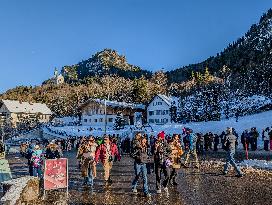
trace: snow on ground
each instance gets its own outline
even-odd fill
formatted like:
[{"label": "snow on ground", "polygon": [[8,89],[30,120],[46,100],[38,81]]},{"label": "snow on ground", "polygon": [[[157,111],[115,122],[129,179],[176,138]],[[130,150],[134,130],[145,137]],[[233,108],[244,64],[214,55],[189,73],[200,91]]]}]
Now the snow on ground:
[{"label": "snow on ground", "polygon": [[155,134],[161,131],[165,131],[168,134],[175,134],[173,133],[181,134],[182,132],[182,128],[187,127],[191,128],[195,132],[200,132],[204,134],[208,132],[211,132],[215,134],[221,134],[223,130],[224,131],[225,131],[227,127],[231,127],[235,128],[240,137],[242,133],[245,129],[251,130],[249,129],[252,127],[256,127],[259,133],[260,133],[259,142],[259,146],[263,146],[262,138],[261,135],[261,131],[267,127],[271,127],[272,125],[272,111],[266,111],[268,112],[264,112],[252,115],[240,117],[237,123],[234,118],[232,118],[228,120],[215,121],[203,122],[193,122],[185,124],[170,124],[170,123],[163,125],[152,125],[153,131],[154,129],[154,134]]},{"label": "snow on ground", "polygon": [[[165,131],[166,134],[175,134],[173,133],[181,134],[184,127],[188,127],[194,130],[194,132],[199,132],[204,133],[211,132],[216,134],[220,134],[225,131],[227,127],[233,127],[237,131],[240,136],[245,129],[249,129],[252,127],[256,127],[260,134],[259,141],[259,145],[263,145],[261,134],[262,129],[272,126],[272,111],[264,112],[248,116],[244,116],[239,118],[238,122],[233,118],[227,120],[225,119],[220,121],[198,122],[194,122],[183,124],[176,124],[170,123],[163,125],[151,125],[152,129],[149,127],[145,128],[146,133],[156,134],[161,131]],[[87,130],[91,127],[87,126],[64,126],[62,127],[49,127],[53,130],[59,132],[65,132],[69,135],[74,136],[81,136],[93,134],[95,136],[100,136],[105,133],[103,127],[92,127],[95,129],[91,131]],[[111,126],[107,128],[107,134],[118,134],[124,136],[132,133],[127,125],[124,130],[113,130]],[[43,128],[44,132],[53,135],[47,128]],[[62,138],[66,138],[63,135]]]},{"label": "snow on ground", "polygon": [[[101,136],[105,134],[105,132],[104,128],[98,127],[93,127],[92,126],[93,130],[89,131],[90,126],[64,126],[62,127],[51,127],[49,128],[53,131],[55,131],[58,133],[63,133],[65,132],[68,136],[64,135],[57,134],[53,132],[50,132],[47,128],[43,128],[43,132],[48,134],[53,135],[60,138],[66,138],[69,136],[87,136],[91,135],[91,134],[95,136]],[[108,127],[107,130],[107,134],[119,134],[121,137],[129,134],[129,127],[124,128],[126,129],[120,130],[113,130],[113,129]]]},{"label": "snow on ground", "polygon": [[[270,172],[272,169],[272,161],[260,160],[255,159],[251,160],[245,160],[237,164],[242,168],[242,170],[243,172],[248,173],[252,172],[256,174],[257,172],[261,173],[264,171],[269,171],[270,174],[272,174],[272,172]],[[215,168],[219,168],[223,169],[225,162],[225,160],[223,159],[219,159],[217,160],[205,160],[200,162],[202,168],[203,167]],[[229,168],[232,170],[235,168],[231,167]]]},{"label": "snow on ground", "polygon": [[242,161],[239,165],[247,168],[258,168],[263,169],[272,170],[272,161],[260,160],[252,159],[254,160],[246,160]]},{"label": "snow on ground", "polygon": [[240,117],[237,123],[234,118],[232,118],[228,120],[215,121],[203,122],[194,122],[183,124],[170,124],[170,123],[163,125],[152,125],[152,127],[155,133],[159,132],[163,130],[167,133],[171,134],[176,133],[182,133],[182,128],[184,127],[188,127],[194,130],[194,132],[203,132],[201,133],[212,132],[217,134],[221,134],[223,130],[224,131],[225,131],[227,127],[233,127],[237,131],[240,136],[245,129],[249,129],[252,127],[256,127],[259,132],[260,132],[267,127],[271,127],[272,125],[272,111],[269,111],[265,112],[248,116]]}]

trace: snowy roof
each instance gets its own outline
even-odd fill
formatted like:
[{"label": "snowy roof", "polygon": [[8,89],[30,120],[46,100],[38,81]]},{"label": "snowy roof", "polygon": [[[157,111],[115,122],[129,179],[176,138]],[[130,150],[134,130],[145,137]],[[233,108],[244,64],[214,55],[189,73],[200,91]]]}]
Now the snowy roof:
[{"label": "snowy roof", "polygon": [[10,112],[15,113],[32,113],[32,114],[36,113],[40,113],[50,115],[52,114],[51,110],[48,108],[46,104],[38,103],[34,103],[24,102],[9,100],[2,100],[3,103],[7,108]]},{"label": "snowy roof", "polygon": [[156,95],[161,98],[167,105],[171,106],[171,105],[174,101],[176,105],[178,102],[178,98],[173,96],[168,96],[160,94]]},{"label": "snowy roof", "polygon": [[95,102],[99,104],[103,104],[104,105],[106,100],[106,105],[108,106],[115,107],[119,107],[135,109],[143,109],[143,110],[145,109],[145,105],[141,104],[128,103],[124,102],[113,101],[102,99],[90,99],[85,103],[83,104],[85,105],[90,102]]}]

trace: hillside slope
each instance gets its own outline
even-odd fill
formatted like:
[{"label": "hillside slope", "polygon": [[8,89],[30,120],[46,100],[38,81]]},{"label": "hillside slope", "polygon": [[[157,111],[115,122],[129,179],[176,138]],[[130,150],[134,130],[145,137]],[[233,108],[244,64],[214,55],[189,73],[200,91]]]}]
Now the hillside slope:
[{"label": "hillside slope", "polygon": [[246,89],[249,94],[259,93],[261,92],[267,94],[271,92],[272,80],[272,40],[272,8],[260,18],[259,24],[253,24],[247,33],[236,41],[232,43],[220,53],[200,63],[190,65],[167,72],[169,82],[181,82],[190,79],[192,71],[203,71],[207,67],[209,68],[211,73],[219,77],[224,77],[225,72],[222,67],[230,69],[228,75],[230,75],[232,82],[234,88]]},{"label": "hillside slope", "polygon": [[91,58],[82,61],[74,65],[68,66],[64,66],[61,72],[65,78],[66,82],[73,82],[82,80],[86,78],[95,77],[99,77],[107,75],[116,75],[120,77],[128,78],[130,79],[139,78],[143,76],[147,78],[151,78],[152,72],[145,70],[141,69],[139,66],[135,66],[128,63],[125,56],[119,55],[116,50],[109,49],[105,49],[95,54]]}]

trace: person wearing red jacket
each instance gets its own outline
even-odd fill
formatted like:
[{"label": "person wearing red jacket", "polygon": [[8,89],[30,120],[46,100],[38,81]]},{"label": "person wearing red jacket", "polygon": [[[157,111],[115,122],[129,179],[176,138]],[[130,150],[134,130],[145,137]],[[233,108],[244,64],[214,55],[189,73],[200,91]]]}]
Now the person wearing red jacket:
[{"label": "person wearing red jacket", "polygon": [[112,182],[112,180],[110,178],[110,172],[112,168],[113,162],[116,158],[119,162],[121,158],[121,157],[118,151],[117,145],[116,144],[111,142],[108,135],[105,135],[104,138],[104,143],[99,146],[96,151],[95,156],[95,162],[98,163],[100,159],[101,163],[102,162],[104,170],[104,175],[105,183],[107,184],[111,184]]}]

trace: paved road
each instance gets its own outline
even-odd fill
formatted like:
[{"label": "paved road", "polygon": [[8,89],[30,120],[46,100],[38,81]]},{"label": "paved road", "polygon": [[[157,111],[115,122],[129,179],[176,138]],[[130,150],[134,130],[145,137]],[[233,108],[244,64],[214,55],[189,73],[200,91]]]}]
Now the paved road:
[{"label": "paved road", "polygon": [[[77,162],[75,158],[75,152],[65,154],[69,160],[69,201],[61,203],[62,192],[51,192],[48,196],[41,204],[114,204],[127,204],[125,205],[135,204],[139,205],[143,204],[168,204],[177,205],[194,204],[199,205],[216,204],[224,204],[229,205],[233,204],[246,205],[254,204],[259,205],[272,204],[272,172],[251,172],[242,178],[236,178],[232,172],[229,176],[223,176],[219,174],[222,167],[207,166],[205,164],[198,170],[190,168],[180,170],[178,176],[178,187],[170,187],[170,198],[166,197],[165,192],[158,196],[155,192],[155,179],[154,174],[149,175],[148,178],[152,196],[150,200],[146,199],[141,192],[142,185],[139,185],[139,191],[137,195],[131,194],[131,183],[134,174],[133,169],[133,161],[128,157],[124,157],[120,162],[116,162],[112,171],[112,178],[114,182],[111,187],[104,187],[102,167],[98,165],[98,176],[96,180],[93,193],[87,188],[83,187],[80,172],[77,167]],[[9,159],[13,177],[19,177],[27,174],[26,160],[9,155]]]}]

